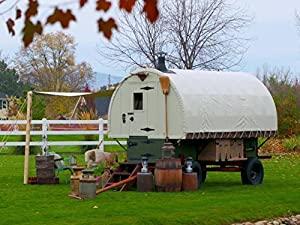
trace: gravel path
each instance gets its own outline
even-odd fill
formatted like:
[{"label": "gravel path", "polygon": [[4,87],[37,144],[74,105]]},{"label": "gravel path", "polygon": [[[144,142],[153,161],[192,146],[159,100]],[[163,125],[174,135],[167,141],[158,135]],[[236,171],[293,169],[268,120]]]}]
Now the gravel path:
[{"label": "gravel path", "polygon": [[300,214],[298,215],[293,216],[289,217],[286,217],[278,218],[274,220],[271,220],[267,221],[267,220],[255,222],[251,222],[237,223],[231,225],[300,225]]}]

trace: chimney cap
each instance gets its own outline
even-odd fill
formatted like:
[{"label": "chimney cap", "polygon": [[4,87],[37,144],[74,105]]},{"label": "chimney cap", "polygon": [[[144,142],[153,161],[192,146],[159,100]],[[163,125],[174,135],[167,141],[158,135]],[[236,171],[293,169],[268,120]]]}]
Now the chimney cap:
[{"label": "chimney cap", "polygon": [[167,54],[164,52],[160,52],[156,55],[158,55],[157,58],[156,69],[160,70],[162,72],[168,72],[168,70],[165,63],[165,58]]}]

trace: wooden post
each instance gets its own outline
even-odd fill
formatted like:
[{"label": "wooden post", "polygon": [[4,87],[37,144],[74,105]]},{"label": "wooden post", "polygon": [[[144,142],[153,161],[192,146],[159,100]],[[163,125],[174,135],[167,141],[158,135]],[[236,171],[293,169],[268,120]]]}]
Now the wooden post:
[{"label": "wooden post", "polygon": [[28,184],[29,165],[29,161],[30,145],[30,132],[31,128],[32,110],[32,91],[29,91],[27,94],[27,115],[26,134],[26,141],[25,145],[24,162],[24,184]]},{"label": "wooden post", "polygon": [[73,119],[76,113],[76,110],[80,104],[81,100],[82,100],[82,96],[81,95],[78,99],[78,100],[74,108],[70,118],[68,119]]}]

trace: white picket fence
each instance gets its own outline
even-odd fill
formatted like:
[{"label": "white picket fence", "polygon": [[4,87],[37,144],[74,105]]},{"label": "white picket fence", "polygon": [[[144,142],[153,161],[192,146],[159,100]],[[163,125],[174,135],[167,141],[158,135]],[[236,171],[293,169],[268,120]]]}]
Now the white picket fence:
[{"label": "white picket fence", "polygon": [[[104,134],[107,134],[107,130],[104,130],[104,126],[108,121],[103,119],[95,120],[50,120],[45,119],[41,120],[32,120],[31,122],[32,126],[40,129],[36,130],[31,130],[30,135],[33,136],[41,136],[41,141],[34,141],[30,142],[30,146],[65,146],[88,145],[95,145],[99,146],[100,151],[104,149],[104,145],[118,145],[118,142],[115,141],[104,141]],[[26,126],[26,120],[0,120],[0,139],[0,148],[6,146],[25,146],[25,142],[5,141],[8,136],[22,136],[26,135],[25,130],[20,130],[19,127],[21,125]],[[48,141],[48,135],[98,135],[98,141]],[[120,141],[119,143],[126,146],[127,142],[125,141]],[[4,126],[9,127],[9,130],[1,130]],[[87,126],[92,126],[96,129],[87,129]],[[62,127],[54,127],[58,125]]]}]

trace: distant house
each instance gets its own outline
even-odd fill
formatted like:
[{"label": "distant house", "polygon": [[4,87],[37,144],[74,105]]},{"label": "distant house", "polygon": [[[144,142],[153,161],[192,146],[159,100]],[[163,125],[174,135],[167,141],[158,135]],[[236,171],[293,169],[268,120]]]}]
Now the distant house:
[{"label": "distant house", "polygon": [[97,92],[92,95],[94,107],[96,110],[98,117],[100,117],[106,119],[107,119],[108,112],[110,101],[116,87],[117,87],[118,83],[115,84],[108,87],[109,86],[104,86],[99,89],[101,90]]},{"label": "distant house", "polygon": [[8,101],[7,96],[3,93],[0,92],[0,120],[7,119],[8,115]]}]

